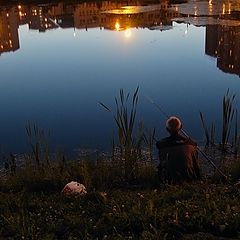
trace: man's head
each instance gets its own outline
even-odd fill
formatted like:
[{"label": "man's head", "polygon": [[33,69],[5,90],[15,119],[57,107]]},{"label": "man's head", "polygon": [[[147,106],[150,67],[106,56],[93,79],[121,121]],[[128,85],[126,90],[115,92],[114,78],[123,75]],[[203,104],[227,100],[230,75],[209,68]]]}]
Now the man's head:
[{"label": "man's head", "polygon": [[170,117],[166,122],[166,128],[168,132],[172,135],[176,134],[180,131],[182,127],[182,123],[181,123],[180,119],[174,116]]}]

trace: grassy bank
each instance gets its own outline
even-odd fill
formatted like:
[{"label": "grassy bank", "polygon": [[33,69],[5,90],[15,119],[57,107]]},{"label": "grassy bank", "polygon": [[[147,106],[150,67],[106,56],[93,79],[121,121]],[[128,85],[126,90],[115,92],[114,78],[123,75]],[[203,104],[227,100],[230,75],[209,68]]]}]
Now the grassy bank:
[{"label": "grassy bank", "polygon": [[[46,162],[34,163],[34,158],[26,158],[26,165],[15,169],[9,170],[4,178],[0,182],[0,239],[108,239],[229,239],[239,239],[240,227],[240,187],[235,182],[224,184],[214,177],[208,178],[201,182],[178,185],[159,185],[155,167],[150,164],[139,165],[131,183],[126,181],[121,165],[102,159],[97,159],[93,161],[86,160],[64,161],[64,157],[60,157],[54,162]],[[66,197],[61,192],[65,184],[73,179],[85,184],[88,192],[84,197]]]},{"label": "grassy bank", "polygon": [[[201,182],[189,184],[164,186],[159,184],[155,166],[150,162],[137,162],[130,183],[126,177],[122,161],[118,162],[116,157],[113,161],[101,156],[94,160],[76,160],[72,161],[65,159],[64,155],[58,155],[55,160],[47,161],[41,158],[36,161],[36,155],[32,154],[31,156],[25,156],[23,165],[16,167],[12,158],[8,171],[0,182],[0,239],[110,239],[221,239],[229,238],[238,239],[240,231],[240,187],[236,185],[236,181],[225,184],[221,183],[218,177],[209,177]],[[73,180],[83,183],[86,187],[88,194],[82,197],[66,197],[61,192],[65,184]],[[234,167],[236,180],[239,177],[239,164]]]},{"label": "grassy bank", "polygon": [[239,237],[240,224],[240,207],[239,200],[240,194],[239,189],[234,186],[217,184],[203,183],[197,183],[195,184],[186,184],[179,186],[168,186],[156,189],[150,188],[112,189],[103,193],[104,192],[90,191],[85,197],[64,197],[58,190],[49,192],[43,191],[7,191],[0,193],[0,236],[4,239],[214,239],[218,237],[235,238]]}]

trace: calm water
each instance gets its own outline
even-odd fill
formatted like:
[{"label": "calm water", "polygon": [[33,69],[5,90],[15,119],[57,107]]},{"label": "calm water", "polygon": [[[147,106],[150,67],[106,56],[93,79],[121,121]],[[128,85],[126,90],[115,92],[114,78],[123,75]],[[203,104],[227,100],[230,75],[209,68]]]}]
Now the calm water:
[{"label": "calm water", "polygon": [[148,128],[156,127],[158,137],[165,135],[164,126],[164,118],[146,98],[150,97],[171,115],[176,115],[182,118],[186,130],[200,142],[203,138],[199,115],[199,111],[204,112],[209,121],[215,121],[219,124],[221,116],[221,99],[228,88],[234,93],[239,94],[240,84],[240,1],[190,1],[189,3],[171,6],[167,1],[155,2],[138,1],[96,2],[68,4],[60,3],[41,5],[0,6],[0,111],[0,142],[2,151],[24,152],[28,149],[25,127],[28,121],[35,123],[40,127],[51,131],[50,141],[53,149],[60,148],[68,152],[78,148],[108,148],[115,124],[111,116],[98,105],[98,100],[114,108],[114,98],[122,87],[128,92],[132,92],[140,85],[140,98],[138,118],[143,120]]}]

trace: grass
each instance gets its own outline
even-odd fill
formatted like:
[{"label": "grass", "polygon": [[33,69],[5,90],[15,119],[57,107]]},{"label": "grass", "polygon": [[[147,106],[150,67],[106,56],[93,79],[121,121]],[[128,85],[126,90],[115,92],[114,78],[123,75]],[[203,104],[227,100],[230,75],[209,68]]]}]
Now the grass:
[{"label": "grass", "polygon": [[116,106],[115,111],[111,109],[104,104],[100,102],[100,105],[109,112],[113,113],[113,117],[116,124],[117,132],[117,140],[113,140],[112,161],[113,164],[117,164],[118,168],[122,170],[122,174],[124,182],[131,182],[136,181],[137,175],[140,170],[142,165],[146,165],[153,164],[153,145],[155,130],[147,132],[148,134],[145,133],[143,122],[136,123],[137,110],[139,95],[138,97],[139,87],[137,87],[133,94],[125,93],[123,89],[120,89],[119,94],[115,99]]},{"label": "grass", "polygon": [[50,193],[42,192],[32,192],[28,193],[24,191],[14,192],[0,192],[0,236],[4,238],[15,239],[187,239],[187,236],[196,234],[202,232],[206,235],[212,236],[233,237],[237,237],[239,233],[240,223],[240,219],[239,190],[232,186],[220,185],[202,183],[190,184],[186,184],[181,186],[167,186],[163,189],[154,189],[148,188],[140,189],[114,189],[107,191],[105,195],[100,192],[92,191],[84,197],[80,198],[76,197],[65,197],[58,191]]},{"label": "grass", "polygon": [[[134,185],[127,182],[121,169],[109,157],[100,155],[93,161],[85,160],[63,161],[63,155],[58,155],[54,162],[51,158],[48,164],[36,164],[35,155],[32,154],[26,158],[26,166],[21,168],[16,167],[13,171],[9,170],[7,177],[0,182],[0,238],[7,239],[218,239],[218,237],[235,238],[239,237],[240,223],[240,206],[239,202],[240,188],[233,184],[222,184],[211,178],[205,181],[190,184],[174,185],[159,185],[156,170],[152,165],[143,164],[137,173]],[[66,183],[73,180],[83,183],[87,188],[88,194],[83,197],[66,197],[62,195],[61,191]],[[239,172],[233,174],[236,181],[239,177]],[[237,170],[236,166],[232,169]]]},{"label": "grass", "polygon": [[[224,96],[223,95],[222,104],[222,117],[221,115],[222,122],[221,129],[217,129],[217,131],[221,132],[221,140],[220,138],[219,143],[218,147],[223,151],[221,152],[231,152],[237,154],[239,150],[240,146],[240,137],[238,127],[239,118],[238,120],[238,114],[235,101],[236,96],[235,94],[231,94],[228,89]],[[216,131],[215,122],[211,123],[211,126],[208,126],[205,119],[204,115],[201,111],[200,113],[200,117],[204,133],[205,139],[205,145],[206,147],[211,146],[216,146],[215,139],[215,135]]]},{"label": "grass", "polygon": [[234,107],[234,103],[235,95],[230,95],[229,91],[229,89],[225,95],[224,94],[222,105],[222,139],[221,146],[222,150],[226,150],[229,139],[231,133],[233,120],[235,113]]},{"label": "grass", "polygon": [[211,145],[212,146],[216,145],[215,144],[215,125],[213,122],[210,127],[208,125],[207,127],[206,121],[202,112],[200,112],[200,117],[202,125],[204,131],[205,141],[205,146],[207,147]]}]

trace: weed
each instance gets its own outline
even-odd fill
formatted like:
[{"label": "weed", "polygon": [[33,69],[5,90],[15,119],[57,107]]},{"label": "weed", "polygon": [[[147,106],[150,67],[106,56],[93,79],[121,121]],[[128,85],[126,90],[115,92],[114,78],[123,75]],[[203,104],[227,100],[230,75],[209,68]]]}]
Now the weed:
[{"label": "weed", "polygon": [[[113,162],[117,163],[119,167],[122,171],[122,173],[126,182],[132,182],[137,178],[137,174],[140,168],[140,165],[144,163],[143,153],[143,142],[148,143],[149,151],[153,151],[153,142],[155,131],[148,137],[145,135],[144,130],[143,122],[136,124],[136,118],[138,101],[139,97],[138,96],[139,86],[135,91],[131,97],[129,92],[126,94],[123,89],[120,89],[119,96],[115,98],[116,110],[114,117],[113,115],[117,128],[117,144],[115,144],[114,138],[112,142],[113,147],[113,151],[112,158]],[[100,103],[101,106],[104,107],[107,111],[112,112],[112,110],[104,104]],[[149,157],[152,159],[152,152]],[[137,124],[139,126],[137,130],[136,128]]]},{"label": "weed", "polygon": [[232,127],[232,123],[235,111],[234,108],[233,104],[234,104],[235,95],[230,95],[229,90],[226,91],[228,92],[224,95],[222,105],[222,134],[221,147],[223,151],[226,150]]}]

